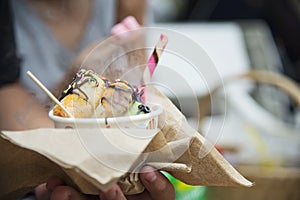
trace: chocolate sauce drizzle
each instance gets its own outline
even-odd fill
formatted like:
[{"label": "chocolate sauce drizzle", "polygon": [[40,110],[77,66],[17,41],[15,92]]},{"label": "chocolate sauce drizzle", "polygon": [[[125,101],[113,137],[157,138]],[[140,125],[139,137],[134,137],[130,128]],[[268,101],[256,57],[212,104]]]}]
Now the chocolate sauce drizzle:
[{"label": "chocolate sauce drizzle", "polygon": [[[95,82],[95,87],[99,86],[99,79],[103,81],[105,84],[105,88],[113,88],[114,90],[123,92],[126,94],[119,93],[119,95],[123,98],[130,104],[135,101],[139,102],[138,109],[137,114],[142,113],[140,112],[146,113],[150,113],[151,111],[149,107],[144,104],[141,98],[141,97],[144,93],[143,89],[139,92],[138,93],[138,89],[129,84],[127,81],[118,79],[113,83],[111,84],[106,78],[102,77],[101,79],[97,77],[97,74],[91,70],[89,70],[81,69],[74,77],[72,81],[69,85],[67,89],[63,91],[62,95],[59,99],[60,101],[65,97],[70,94],[75,94],[79,96],[82,95],[84,96],[84,100],[88,102],[89,98],[85,92],[80,88],[86,83]],[[110,104],[121,107],[125,108],[126,110],[130,109],[128,105],[124,105],[117,101],[113,99],[106,97],[102,97],[101,100],[101,104],[105,101]],[[125,88],[118,85],[118,83],[124,83],[129,88]],[[132,98],[128,98],[127,94],[126,93],[131,95]]]},{"label": "chocolate sauce drizzle", "polygon": [[[135,92],[133,88],[127,81],[118,79],[113,83],[108,86],[108,87],[118,92],[118,95],[125,100],[126,104],[122,103],[118,101],[113,98],[112,99],[106,96],[105,96],[101,98],[101,102],[102,104],[104,100],[105,101],[111,105],[113,105],[117,110],[119,113],[122,109],[122,108],[128,111],[129,107],[129,106],[132,102],[133,97],[134,99],[135,93]],[[118,85],[118,83],[122,83],[126,85],[129,88],[125,88],[123,87]],[[127,95],[125,94],[130,94],[131,96],[131,98]],[[119,110],[118,108],[119,106]]]},{"label": "chocolate sauce drizzle", "polygon": [[140,112],[146,113],[150,113],[151,111],[149,107],[144,104],[140,104],[139,106],[138,104],[138,110],[137,114],[142,113]]},{"label": "chocolate sauce drizzle", "polygon": [[[66,96],[70,94],[75,94],[79,96],[80,96],[81,93],[84,97],[83,99],[86,101],[88,101],[89,97],[87,95],[81,88],[84,84],[92,82],[95,82],[96,88],[99,84],[99,82],[95,76],[97,76],[94,71],[88,70],[84,70],[82,69],[75,75],[72,81],[69,85],[67,89],[64,91],[63,91],[62,95],[59,100],[61,100]],[[106,85],[109,82],[105,79],[101,79],[105,82]],[[77,89],[80,92],[76,92]]]}]

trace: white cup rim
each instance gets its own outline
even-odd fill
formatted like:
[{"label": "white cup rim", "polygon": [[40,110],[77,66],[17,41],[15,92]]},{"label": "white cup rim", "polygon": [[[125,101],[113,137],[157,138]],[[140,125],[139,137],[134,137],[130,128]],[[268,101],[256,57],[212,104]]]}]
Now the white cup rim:
[{"label": "white cup rim", "polygon": [[109,118],[69,118],[57,116],[53,115],[53,109],[50,110],[48,114],[48,115],[53,121],[63,123],[75,123],[88,124],[97,122],[98,123],[108,123],[106,124],[115,123],[120,123],[128,121],[137,121],[150,119],[160,115],[163,111],[163,109],[162,105],[158,104],[151,104],[151,111],[150,113],[135,115],[129,116],[125,116]]}]

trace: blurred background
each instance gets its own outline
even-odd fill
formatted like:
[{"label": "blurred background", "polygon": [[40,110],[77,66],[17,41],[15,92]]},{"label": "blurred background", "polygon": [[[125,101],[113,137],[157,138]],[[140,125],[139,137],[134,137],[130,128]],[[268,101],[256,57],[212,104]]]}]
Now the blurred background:
[{"label": "blurred background", "polygon": [[[195,193],[205,199],[300,199],[300,193],[297,189],[300,185],[300,125],[299,96],[293,98],[287,94],[286,90],[276,86],[276,82],[286,83],[279,78],[272,80],[275,84],[264,84],[264,78],[260,77],[258,81],[235,81],[230,84],[226,84],[222,90],[210,95],[210,104],[206,104],[207,91],[192,78],[189,80],[191,87],[196,88],[196,95],[200,102],[201,122],[191,113],[193,108],[186,109],[185,114],[192,125],[199,126],[200,131],[219,148],[224,157],[248,178],[257,184],[252,189],[238,188],[208,187],[197,188]],[[299,95],[300,77],[300,44],[298,40],[300,33],[300,1],[295,0],[165,0],[150,0],[152,25],[171,29],[183,34],[199,45],[211,59],[215,66],[220,80],[226,80],[254,70],[262,70],[281,75],[297,87],[293,92]],[[161,60],[158,67],[171,66],[180,73],[187,70],[182,63],[171,61],[167,58]],[[154,76],[154,80],[168,79],[170,84],[174,83],[174,79],[161,71]],[[179,87],[175,93],[187,101],[194,95],[184,91]],[[182,193],[193,189],[181,183],[177,183]],[[210,75],[210,71],[203,66],[197,66],[200,72]],[[179,195],[178,199],[192,199],[192,196]],[[203,112],[203,107],[210,106],[209,113]],[[178,104],[177,99],[169,95],[172,100]],[[190,76],[193,77],[194,71],[190,70]],[[289,84],[286,88],[292,88]],[[207,81],[211,84],[215,83]]]},{"label": "blurred background", "polygon": [[[186,116],[190,124],[214,144],[223,156],[248,179],[256,183],[253,188],[206,187],[193,187],[185,184],[166,174],[177,188],[177,199],[231,199],[273,199],[300,199],[300,116],[300,43],[298,39],[300,32],[300,0],[154,0],[118,1],[117,13],[114,13],[114,1],[96,1],[105,4],[111,9],[95,9],[95,19],[100,21],[94,24],[103,27],[92,33],[86,31],[88,39],[80,45],[81,30],[84,34],[85,24],[94,18],[88,19],[81,24],[71,17],[82,19],[77,11],[89,14],[89,8],[83,9],[81,1],[71,1],[80,3],[68,11],[65,0],[53,7],[53,1],[9,1],[15,3],[12,11],[25,34],[17,31],[17,48],[23,60],[33,64],[22,64],[22,77],[28,78],[24,72],[27,67],[41,76],[40,79],[54,90],[56,74],[63,75],[71,64],[81,64],[94,46],[90,42],[109,34],[115,16],[117,21],[130,14],[139,11],[136,15],[140,23],[144,24],[145,1],[149,4],[149,19],[147,24],[156,28],[149,30],[149,45],[151,52],[161,30],[168,34],[169,42],[158,64],[153,77],[153,81],[159,83],[163,91]],[[90,56],[93,62],[101,60],[110,63],[125,54],[120,49],[120,45],[107,40],[105,44],[111,45],[113,49],[105,48],[110,56],[108,60],[102,51],[100,56]],[[52,42],[52,34],[58,39],[51,48],[44,48],[44,39]],[[32,10],[36,13],[33,18],[40,22],[39,16],[46,23],[33,24],[30,14]],[[63,25],[72,25],[68,28],[79,28],[66,34],[62,34],[67,28]],[[22,112],[26,114],[34,103],[30,102]],[[26,87],[33,89],[36,85],[28,79],[29,83]],[[52,32],[49,36],[34,30],[48,31]],[[39,68],[45,65],[53,75],[44,73],[49,71]],[[119,51],[117,55],[111,53],[116,46]],[[34,9],[29,9],[25,6],[31,2]],[[152,34],[151,30],[159,31],[158,35]],[[79,59],[72,63],[80,51]],[[36,87],[35,95],[42,91]],[[131,62],[138,62],[133,56]],[[32,45],[30,41],[34,41],[38,45]],[[3,21],[7,22],[6,18],[2,17]],[[72,38],[70,33],[75,33]],[[32,29],[32,24],[36,29]]]}]

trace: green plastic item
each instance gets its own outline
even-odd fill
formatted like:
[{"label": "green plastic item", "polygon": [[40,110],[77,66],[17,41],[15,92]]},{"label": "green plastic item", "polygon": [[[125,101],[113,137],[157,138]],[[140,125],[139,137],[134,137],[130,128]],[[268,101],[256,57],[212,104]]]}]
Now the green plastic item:
[{"label": "green plastic item", "polygon": [[206,200],[205,195],[206,186],[194,186],[188,185],[182,182],[166,172],[162,172],[169,180],[173,185],[175,189],[176,193],[176,197],[175,200]]}]

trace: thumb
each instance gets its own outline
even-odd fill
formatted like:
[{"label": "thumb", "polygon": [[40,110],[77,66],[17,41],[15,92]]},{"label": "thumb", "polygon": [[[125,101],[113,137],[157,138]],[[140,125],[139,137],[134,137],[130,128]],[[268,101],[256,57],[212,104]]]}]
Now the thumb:
[{"label": "thumb", "polygon": [[175,190],[173,186],[165,176],[158,171],[151,167],[147,166],[142,169],[140,176],[141,180],[151,196],[153,200],[157,200],[162,199],[167,200],[171,200],[175,199]]}]

